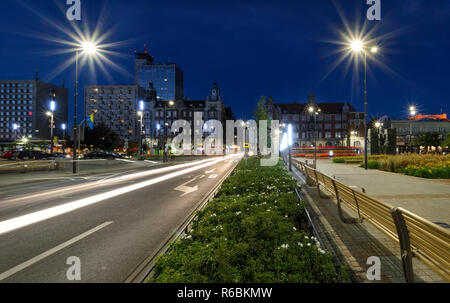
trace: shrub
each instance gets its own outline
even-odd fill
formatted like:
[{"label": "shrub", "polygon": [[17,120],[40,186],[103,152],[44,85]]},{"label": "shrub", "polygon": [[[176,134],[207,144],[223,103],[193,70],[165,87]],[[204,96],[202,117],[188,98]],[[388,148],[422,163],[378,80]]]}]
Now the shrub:
[{"label": "shrub", "polygon": [[329,254],[322,250],[316,239],[301,228],[306,219],[303,203],[298,201],[294,191],[296,183],[281,164],[274,167],[258,167],[259,158],[249,158],[247,167],[241,162],[236,169],[234,174],[225,181],[217,197],[210,202],[205,209],[199,212],[190,232],[186,237],[172,245],[168,253],[158,259],[154,271],[153,282],[162,283],[237,283],[242,282],[246,283],[287,282],[293,283],[312,282],[335,282],[348,281],[347,273],[342,269],[336,270]]}]

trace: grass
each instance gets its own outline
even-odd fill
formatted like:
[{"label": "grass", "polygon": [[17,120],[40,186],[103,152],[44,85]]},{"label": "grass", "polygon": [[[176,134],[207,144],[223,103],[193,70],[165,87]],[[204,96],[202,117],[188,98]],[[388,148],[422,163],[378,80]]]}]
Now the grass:
[{"label": "grass", "polygon": [[249,158],[247,168],[242,161],[231,176],[225,181],[217,197],[211,201],[205,209],[200,212],[191,230],[187,236],[173,244],[168,252],[157,261],[152,282],[161,283],[290,283],[327,283],[348,281],[348,275],[344,269],[335,267],[329,254],[322,249],[315,238],[310,235],[305,229],[307,221],[303,203],[299,202],[294,192],[295,182],[281,163],[274,167],[260,167],[258,157]]}]

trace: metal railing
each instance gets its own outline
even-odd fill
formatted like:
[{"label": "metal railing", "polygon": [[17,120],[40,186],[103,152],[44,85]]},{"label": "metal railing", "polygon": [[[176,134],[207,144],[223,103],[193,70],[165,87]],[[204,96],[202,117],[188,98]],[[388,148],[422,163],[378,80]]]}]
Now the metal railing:
[{"label": "metal railing", "polygon": [[[445,279],[446,281],[450,282],[450,232],[441,227],[402,208],[394,207],[388,204],[375,199],[361,192],[355,190],[347,186],[333,178],[309,166],[300,160],[294,161],[295,167],[305,175],[309,182],[314,183],[317,188],[319,196],[322,197],[321,191],[321,187],[336,198],[339,216],[342,221],[347,224],[357,224],[367,220],[387,236],[400,244],[401,258],[406,282],[410,283],[414,282],[414,275],[412,261],[412,256],[416,257]],[[342,203],[343,203],[358,214],[356,218],[345,218],[342,209]]]}]

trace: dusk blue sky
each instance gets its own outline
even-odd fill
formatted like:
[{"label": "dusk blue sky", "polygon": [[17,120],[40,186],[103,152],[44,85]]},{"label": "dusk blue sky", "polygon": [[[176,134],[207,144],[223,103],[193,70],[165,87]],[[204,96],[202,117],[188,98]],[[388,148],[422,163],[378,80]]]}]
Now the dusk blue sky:
[{"label": "dusk blue sky", "polygon": [[[99,71],[95,78],[85,66],[80,75],[79,101],[83,102],[83,86],[95,84],[133,84],[133,51],[142,49],[145,42],[156,61],[174,61],[183,69],[185,78],[185,95],[193,99],[206,98],[214,80],[218,81],[225,103],[232,107],[237,118],[251,118],[255,104],[261,96],[272,96],[276,102],[305,102],[310,92],[314,92],[318,102],[349,102],[359,110],[363,111],[363,64],[355,70],[346,59],[331,72],[333,64],[341,55],[334,52],[342,46],[331,42],[341,40],[340,32],[345,32],[345,22],[352,28],[361,28],[365,21],[367,30],[375,29],[370,38],[376,38],[382,50],[375,60],[369,60],[369,118],[385,114],[392,117],[405,118],[408,104],[417,104],[424,115],[449,111],[450,63],[450,0],[382,0],[382,21],[368,21],[364,18],[368,7],[363,0],[232,1],[203,0],[163,1],[141,0],[82,0],[82,21],[75,24],[84,31],[88,24],[92,32],[98,21],[102,32],[111,31],[105,43],[124,41],[112,49],[121,55],[108,57],[129,73],[127,74],[106,65],[109,76]],[[72,25],[65,17],[66,0],[1,0],[0,5],[0,79],[33,79],[37,67],[42,80],[58,84],[64,83],[69,89],[70,109],[73,105],[74,65],[55,74],[56,67],[70,59],[73,54],[67,53],[57,55],[51,53],[68,47],[48,40],[55,38],[70,39],[70,37],[45,21],[44,16],[56,24],[72,30]]]}]

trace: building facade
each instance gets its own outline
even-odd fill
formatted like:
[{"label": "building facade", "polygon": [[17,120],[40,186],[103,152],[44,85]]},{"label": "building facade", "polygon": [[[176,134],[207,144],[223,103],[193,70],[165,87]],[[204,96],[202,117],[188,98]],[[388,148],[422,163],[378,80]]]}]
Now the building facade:
[{"label": "building facade", "polygon": [[336,147],[341,146],[364,147],[364,113],[356,110],[353,106],[348,103],[317,103],[312,93],[307,103],[275,103],[271,97],[268,98],[266,107],[269,118],[273,120],[279,120],[281,124],[292,125],[294,132],[294,146],[299,147],[310,147],[315,145],[319,147]]},{"label": "building facade", "polygon": [[136,142],[139,137],[138,128],[140,124],[138,115],[139,101],[143,101],[145,97],[145,90],[139,86],[129,85],[108,85],[104,86],[98,85],[96,86],[85,86],[84,92],[85,108],[85,117],[89,116],[91,113],[95,113],[95,124],[103,123],[110,128],[119,136],[120,140],[125,141]]},{"label": "building facade", "polygon": [[184,96],[184,77],[183,72],[177,64],[172,62],[162,63],[158,63],[154,62],[154,57],[150,56],[147,50],[142,53],[135,52],[135,84],[149,90],[149,83],[153,83],[154,88],[156,89],[158,98],[163,101],[175,100]]},{"label": "building facade", "polygon": [[160,141],[164,134],[165,128],[166,126],[166,134],[170,136],[172,123],[177,120],[185,120],[190,122],[192,129],[194,125],[194,112],[202,112],[203,123],[209,120],[217,120],[222,122],[225,138],[226,122],[228,120],[235,120],[231,107],[226,107],[219,88],[217,82],[214,82],[209,94],[205,100],[193,100],[182,98],[176,99],[172,104],[167,101],[159,101],[155,102],[153,108],[150,110],[154,115],[150,118],[153,123],[151,132],[146,131],[147,139],[149,139],[149,146],[155,147]]},{"label": "building facade", "polygon": [[37,76],[35,80],[0,80],[0,142],[12,142],[23,138],[27,138],[31,140],[50,140],[51,130],[50,119],[47,113],[50,109],[50,102],[52,99],[52,89],[56,94],[54,100],[56,105],[54,112],[54,136],[58,136],[62,135],[62,124],[67,124],[68,114],[68,89],[60,86],[40,81]]},{"label": "building facade", "polygon": [[400,153],[408,151],[412,140],[419,135],[427,133],[438,133],[444,139],[446,138],[448,133],[450,133],[450,121],[446,120],[439,121],[433,120],[389,120],[388,125],[391,129],[395,129],[397,134],[397,146]]}]

